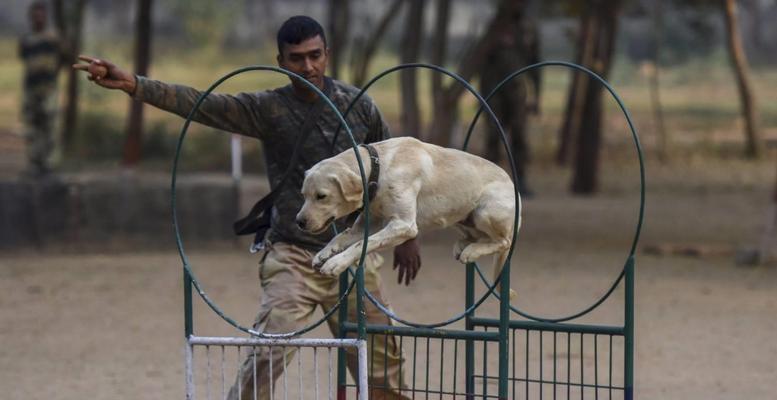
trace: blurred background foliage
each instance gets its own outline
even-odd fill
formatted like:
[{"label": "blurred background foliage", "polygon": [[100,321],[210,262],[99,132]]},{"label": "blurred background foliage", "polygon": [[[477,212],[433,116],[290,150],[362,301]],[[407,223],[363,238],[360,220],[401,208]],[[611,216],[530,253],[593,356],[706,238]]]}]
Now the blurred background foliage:
[{"label": "blurred background foliage", "polygon": [[[679,160],[701,154],[719,157],[735,156],[742,142],[739,100],[725,43],[724,21],[718,1],[662,1],[662,31],[656,35],[653,2],[630,0],[621,4],[614,61],[609,79],[626,101],[643,137],[649,157],[654,157],[654,119],[651,107],[648,82],[656,41],[660,41],[660,55],[662,111],[671,142],[670,153]],[[275,64],[275,30],[288,16],[308,13],[326,25],[330,1],[230,0],[154,0],[153,6],[150,77],[203,89],[221,75],[240,66],[255,64]],[[73,152],[61,156],[64,169],[78,169],[92,164],[119,165],[128,109],[126,96],[97,88],[82,79]],[[751,64],[755,96],[760,102],[761,123],[767,143],[777,137],[777,69],[777,26],[763,22],[777,19],[777,2],[770,0],[751,0],[739,2],[739,20],[747,57]],[[135,2],[91,0],[85,2],[81,53],[99,55],[131,70],[132,63]],[[15,53],[17,36],[25,31],[27,0],[9,0],[0,12],[0,127],[0,132],[19,133],[21,126],[19,111],[21,66]],[[530,2],[531,17],[539,26],[542,59],[575,60],[575,38],[585,1]],[[531,118],[529,135],[535,163],[550,163],[558,143],[557,132],[562,122],[570,75],[566,70],[551,68],[544,71],[541,115]],[[453,70],[487,27],[497,9],[499,1],[477,2],[453,0],[444,65]],[[146,107],[142,168],[168,168],[182,123],[180,118]],[[348,82],[352,76],[354,54],[392,2],[370,0],[352,2],[347,41],[329,44],[344,60],[341,78]],[[185,146],[186,169],[223,171],[229,169],[229,136],[216,134],[210,128],[195,126]],[[400,44],[404,26],[401,14],[388,28],[368,71],[372,74],[399,63]],[[394,130],[400,126],[399,75],[390,75],[370,91]],[[625,124],[614,102],[605,97],[605,148],[628,147]],[[224,84],[221,92],[263,90],[287,83],[285,79],[265,72],[243,75]],[[431,74],[418,72],[418,97],[423,130],[432,122]],[[434,1],[427,1],[419,61],[429,62],[432,46]],[[250,172],[263,170],[260,144],[244,140],[246,170]],[[459,123],[468,123],[478,104],[470,97],[462,96]],[[619,158],[618,151],[604,151],[603,158]],[[476,141],[474,151],[484,146]]]}]

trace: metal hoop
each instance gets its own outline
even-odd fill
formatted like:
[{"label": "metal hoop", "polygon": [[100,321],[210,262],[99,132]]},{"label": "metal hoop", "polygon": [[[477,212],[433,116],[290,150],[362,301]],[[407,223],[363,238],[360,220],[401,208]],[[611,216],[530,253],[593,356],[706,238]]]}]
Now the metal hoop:
[{"label": "metal hoop", "polygon": [[[621,272],[604,295],[588,307],[579,312],[567,316],[555,318],[548,318],[532,315],[512,305],[508,305],[512,311],[525,318],[542,322],[562,322],[571,320],[587,314],[604,302],[613,292],[625,275],[625,269],[629,262],[634,257],[639,239],[644,218],[645,196],[645,172],[642,148],[632,119],[622,100],[615,91],[602,77],[590,70],[577,64],[561,61],[547,61],[530,65],[515,71],[505,78],[485,97],[486,101],[492,97],[505,85],[513,79],[528,71],[548,66],[562,66],[578,70],[586,73],[594,78],[604,86],[616,101],[624,115],[629,126],[638,156],[640,171],[640,201],[638,221],[631,248]],[[463,147],[465,151],[475,125],[482,111],[482,106],[475,115],[468,129]],[[475,268],[485,285],[489,287],[488,282],[480,269]],[[500,294],[494,293],[498,299]]]},{"label": "metal hoop", "polygon": [[[458,82],[474,95],[481,105],[480,110],[485,109],[489,117],[498,129],[501,139],[509,158],[513,180],[517,180],[517,170],[504,132],[500,122],[484,98],[465,80],[458,75],[440,66],[423,63],[410,63],[396,66],[385,70],[371,79],[351,101],[343,116],[347,117],[353,107],[356,103],[375,82],[389,74],[403,69],[422,68],[445,74]],[[402,319],[380,302],[365,288],[364,292],[372,303],[391,319],[409,326],[419,328],[435,328],[448,325],[461,319],[478,308],[493,291],[496,295],[495,284],[487,286],[489,290],[476,302],[461,313],[446,321],[429,324],[416,323]],[[518,235],[518,229],[522,207],[518,185],[514,185],[516,208],[513,231],[513,236],[505,265],[509,267],[511,258],[514,250]],[[334,137],[335,142],[339,133],[339,128]],[[497,280],[501,279],[504,267]]]},{"label": "metal hoop", "polygon": [[[301,335],[315,328],[329,318],[339,307],[350,292],[354,284],[353,282],[338,300],[336,304],[326,313],[322,319],[306,327],[296,331],[285,333],[274,334],[259,332],[241,325],[225,314],[205,292],[191,269],[190,264],[184,250],[177,217],[176,198],[176,183],[178,163],[180,158],[182,146],[191,121],[205,98],[222,83],[233,76],[250,71],[273,71],[301,81],[320,96],[335,113],[349,135],[356,157],[362,179],[365,209],[365,229],[364,240],[367,241],[369,230],[369,202],[366,177],[358,146],[346,121],[332,101],[316,86],[301,76],[290,71],[275,66],[249,66],[237,69],[223,76],[214,83],[204,92],[200,96],[184,122],[177,145],[172,171],[171,194],[171,204],[173,223],[177,247],[182,261],[185,275],[188,276],[200,296],[210,308],[229,324],[242,331],[261,338],[286,338]],[[358,266],[358,270],[363,270],[364,261],[366,257],[366,246],[363,247]]]}]

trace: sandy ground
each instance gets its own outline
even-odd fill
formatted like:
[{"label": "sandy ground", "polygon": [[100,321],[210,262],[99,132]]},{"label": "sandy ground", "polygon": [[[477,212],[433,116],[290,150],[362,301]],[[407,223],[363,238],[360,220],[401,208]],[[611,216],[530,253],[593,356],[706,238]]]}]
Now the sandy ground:
[{"label": "sandy ground", "polygon": [[[638,253],[637,261],[636,397],[643,399],[772,399],[777,389],[777,269],[774,265],[754,268],[735,267],[731,252],[738,246],[756,241],[767,205],[768,185],[771,169],[765,164],[760,167],[723,166],[715,173],[696,168],[700,180],[680,176],[673,170],[657,170],[649,191],[647,218],[641,243],[678,243],[701,244],[721,250],[708,257],[659,256]],[[66,251],[21,251],[0,255],[0,398],[7,399],[137,399],[184,399],[183,312],[181,265],[175,249],[159,253],[126,252],[78,254]],[[513,267],[513,286],[520,294],[515,304],[534,313],[551,316],[569,314],[593,302],[608,288],[622,266],[633,237],[637,200],[632,184],[607,183],[601,196],[575,199],[564,192],[564,176],[552,175],[535,184],[539,196],[525,202],[525,221]],[[460,312],[463,304],[463,268],[451,260],[449,234],[423,237],[424,266],[418,279],[409,287],[396,286],[394,273],[388,266],[382,271],[393,307],[399,314],[414,321],[433,322]],[[252,321],[261,293],[257,280],[256,259],[239,248],[223,243],[188,251],[193,267],[208,293],[231,316],[245,325]],[[235,331],[217,318],[197,300],[195,330],[199,335],[236,335]],[[623,291],[618,289],[609,301],[582,322],[622,324]],[[494,303],[488,303],[478,314],[493,315]],[[323,328],[313,334],[328,337]]]}]

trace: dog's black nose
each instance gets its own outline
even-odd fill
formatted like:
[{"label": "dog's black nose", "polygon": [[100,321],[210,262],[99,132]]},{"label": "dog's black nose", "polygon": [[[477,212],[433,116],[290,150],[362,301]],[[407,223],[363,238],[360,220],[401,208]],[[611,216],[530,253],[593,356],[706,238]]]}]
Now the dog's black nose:
[{"label": "dog's black nose", "polygon": [[296,222],[297,225],[300,229],[305,230],[306,226],[306,220],[304,219],[298,218],[297,217]]}]

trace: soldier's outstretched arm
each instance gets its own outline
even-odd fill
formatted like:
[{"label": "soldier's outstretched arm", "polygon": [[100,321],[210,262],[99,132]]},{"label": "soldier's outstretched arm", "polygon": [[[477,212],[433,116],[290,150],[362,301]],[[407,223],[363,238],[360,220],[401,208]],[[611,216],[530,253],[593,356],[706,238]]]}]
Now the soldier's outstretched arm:
[{"label": "soldier's outstretched arm", "polygon": [[[188,116],[202,92],[184,85],[174,85],[138,76],[123,70],[108,60],[82,55],[78,58],[86,63],[72,65],[74,69],[86,72],[89,80],[104,88],[121,90],[134,98],[166,111],[171,112],[183,117]],[[258,110],[257,97],[246,94],[232,95],[210,93],[200,107],[193,120],[221,130],[257,137],[263,131]]]}]

